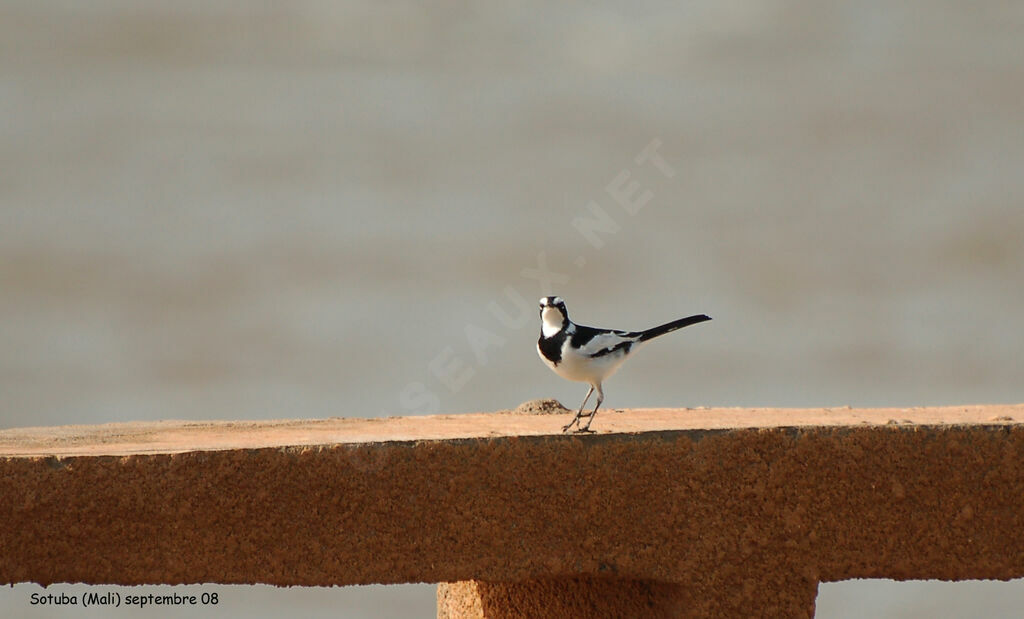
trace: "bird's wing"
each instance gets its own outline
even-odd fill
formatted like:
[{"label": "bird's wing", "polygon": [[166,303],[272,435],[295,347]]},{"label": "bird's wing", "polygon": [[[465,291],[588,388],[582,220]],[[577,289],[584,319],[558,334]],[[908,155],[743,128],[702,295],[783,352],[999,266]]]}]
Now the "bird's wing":
[{"label": "bird's wing", "polygon": [[639,340],[641,334],[637,332],[630,332],[600,329],[578,326],[572,337],[572,345],[577,348],[581,355],[591,357],[601,356],[622,350],[628,351],[631,346]]}]

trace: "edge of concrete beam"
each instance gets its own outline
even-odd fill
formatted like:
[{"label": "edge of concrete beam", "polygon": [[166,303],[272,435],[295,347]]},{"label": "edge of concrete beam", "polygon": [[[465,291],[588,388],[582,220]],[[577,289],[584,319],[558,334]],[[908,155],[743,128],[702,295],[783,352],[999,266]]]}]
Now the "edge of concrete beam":
[{"label": "edge of concrete beam", "polygon": [[284,447],[313,447],[329,445],[435,441],[511,437],[567,437],[599,442],[620,435],[635,435],[676,437],[680,432],[697,441],[704,436],[739,429],[795,429],[813,427],[850,428],[889,426],[908,428],[930,426],[1004,426],[1024,423],[1024,404],[940,406],[936,407],[876,408],[831,407],[827,408],[649,408],[600,411],[592,427],[597,431],[591,435],[562,434],[561,428],[572,414],[563,408],[541,401],[541,405],[529,401],[518,409],[484,413],[375,418],[346,418],[252,421],[160,421],[0,429],[0,458],[23,457],[115,456]]}]

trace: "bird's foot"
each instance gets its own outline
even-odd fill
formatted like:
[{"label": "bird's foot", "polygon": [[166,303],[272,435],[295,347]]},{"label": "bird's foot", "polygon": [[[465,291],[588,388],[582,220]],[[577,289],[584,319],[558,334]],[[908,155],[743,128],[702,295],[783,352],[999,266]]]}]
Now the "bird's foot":
[{"label": "bird's foot", "polygon": [[579,428],[573,432],[575,434],[594,433],[596,432],[588,427],[582,427],[584,428]]}]

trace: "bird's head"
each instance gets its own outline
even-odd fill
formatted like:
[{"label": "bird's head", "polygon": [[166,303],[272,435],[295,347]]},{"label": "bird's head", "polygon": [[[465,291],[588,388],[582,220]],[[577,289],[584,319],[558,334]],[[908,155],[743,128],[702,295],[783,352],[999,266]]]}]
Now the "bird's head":
[{"label": "bird's head", "polygon": [[548,296],[540,299],[540,315],[542,322],[542,331],[545,336],[553,335],[568,325],[569,320],[564,301],[560,297],[554,296]]}]

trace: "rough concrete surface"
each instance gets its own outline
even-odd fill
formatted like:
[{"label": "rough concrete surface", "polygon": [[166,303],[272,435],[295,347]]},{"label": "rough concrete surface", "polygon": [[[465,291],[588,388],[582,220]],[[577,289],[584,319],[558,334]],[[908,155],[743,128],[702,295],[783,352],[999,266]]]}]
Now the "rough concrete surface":
[{"label": "rough concrete surface", "polygon": [[1011,579],[1024,575],[1024,405],[897,409],[765,409],[633,410],[599,415],[596,435],[561,435],[562,415],[503,413],[389,419],[215,423],[172,422],[0,430],[0,583],[265,583],[281,585],[442,582],[438,608],[474,608],[484,616],[511,616],[536,604],[567,617],[579,608],[641,603],[661,614],[797,616],[813,614],[817,582],[859,578]]}]

